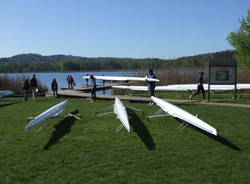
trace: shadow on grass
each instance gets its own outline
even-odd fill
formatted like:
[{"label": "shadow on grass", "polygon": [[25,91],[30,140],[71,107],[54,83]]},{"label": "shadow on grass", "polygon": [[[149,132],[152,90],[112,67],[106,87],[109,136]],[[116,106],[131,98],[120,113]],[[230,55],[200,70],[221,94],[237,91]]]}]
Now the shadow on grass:
[{"label": "shadow on grass", "polygon": [[155,144],[152,137],[147,129],[135,112],[128,109],[127,108],[128,113],[131,117],[130,122],[130,124],[134,131],[140,138],[145,145],[146,145],[149,150],[154,150],[155,148]]},{"label": "shadow on grass", "polygon": [[0,104],[0,108],[12,105],[17,104],[22,102],[18,101],[14,101],[16,102],[12,102],[5,104]]},{"label": "shadow on grass", "polygon": [[[194,126],[190,124],[188,124],[188,127],[190,127],[195,130],[203,134],[224,145],[229,147],[230,148],[238,151],[242,151],[242,150],[231,142],[222,137],[223,136],[218,135],[216,136],[205,131]],[[174,118],[178,121],[182,123],[183,123],[183,121],[177,118]]]},{"label": "shadow on grass", "polygon": [[[70,116],[71,117],[68,117],[61,121],[60,122],[59,124],[55,125],[55,129],[57,129],[53,131],[51,136],[49,140],[46,145],[45,145],[43,149],[46,150],[48,150],[51,145],[52,147],[52,145],[57,143],[63,136],[70,132],[70,130],[72,126],[75,122],[76,119],[75,118]],[[75,112],[71,112],[72,114],[76,114],[80,111],[78,110],[73,111]]]}]

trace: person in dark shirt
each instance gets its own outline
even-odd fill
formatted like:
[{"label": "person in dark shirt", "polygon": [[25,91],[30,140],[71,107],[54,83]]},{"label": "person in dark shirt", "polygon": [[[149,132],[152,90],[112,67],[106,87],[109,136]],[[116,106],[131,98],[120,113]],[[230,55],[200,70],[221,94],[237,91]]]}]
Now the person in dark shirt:
[{"label": "person in dark shirt", "polygon": [[200,72],[199,74],[199,78],[198,82],[197,91],[192,95],[190,95],[190,100],[192,100],[194,96],[198,95],[200,92],[201,90],[202,92],[203,98],[203,102],[206,102],[205,95],[205,91],[203,86],[204,80],[204,72]]},{"label": "person in dark shirt", "polygon": [[72,76],[69,77],[70,85],[70,87],[72,90],[74,85],[75,87],[75,83],[74,80]]},{"label": "person in dark shirt", "polygon": [[58,92],[57,94],[58,89],[58,85],[56,79],[54,78],[51,84],[51,88],[53,92],[54,97],[58,97]]},{"label": "person in dark shirt", "polygon": [[31,80],[30,81],[30,85],[31,87],[33,100],[36,100],[36,93],[38,89],[37,81],[36,76],[34,73],[33,76]]},{"label": "person in dark shirt", "polygon": [[28,100],[29,91],[30,87],[29,80],[27,79],[25,79],[23,84],[22,87],[22,88],[24,92],[24,99],[26,103]]},{"label": "person in dark shirt", "polygon": [[[88,78],[86,78],[86,87],[88,87]],[[88,76],[89,76],[89,74],[85,75]]]},{"label": "person in dark shirt", "polygon": [[66,79],[68,86],[69,89],[70,87],[70,76],[68,75]]},{"label": "person in dark shirt", "polygon": [[[153,96],[155,96],[155,92],[154,92],[156,85],[154,81],[148,81],[147,79],[147,86],[149,91],[150,97]],[[155,74],[154,74],[152,69],[151,68],[148,72],[148,74],[147,78],[150,78],[155,79],[156,78]],[[151,100],[150,104],[148,105],[155,105],[155,103]]]},{"label": "person in dark shirt", "polygon": [[94,76],[92,75],[90,75],[90,77],[92,85],[91,94],[92,98],[92,102],[95,102],[96,100],[96,80]]}]

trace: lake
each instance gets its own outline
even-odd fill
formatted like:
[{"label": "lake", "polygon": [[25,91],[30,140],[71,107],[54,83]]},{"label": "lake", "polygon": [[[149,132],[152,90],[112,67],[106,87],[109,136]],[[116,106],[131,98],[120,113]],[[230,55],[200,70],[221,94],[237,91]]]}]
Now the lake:
[{"label": "lake", "polygon": [[[133,76],[139,73],[138,71],[109,71],[107,72],[103,71],[100,71],[96,72],[60,72],[40,73],[35,73],[36,75],[36,77],[43,85],[47,87],[50,92],[51,90],[51,83],[54,77],[57,80],[59,89],[62,88],[67,88],[68,86],[66,79],[68,75],[71,75],[74,79],[76,86],[82,86],[82,85],[86,86],[86,80],[81,77],[88,75],[86,74],[88,74],[109,76]],[[15,77],[13,78],[19,77],[23,78],[24,76],[30,78],[31,80],[33,73],[8,73],[9,78],[10,77]],[[112,94],[112,90],[110,89],[105,91],[107,95],[108,94]],[[97,80],[97,85],[99,84],[103,84],[101,80]],[[103,91],[99,91],[98,94],[103,93]],[[145,73],[146,75],[146,70]]]}]

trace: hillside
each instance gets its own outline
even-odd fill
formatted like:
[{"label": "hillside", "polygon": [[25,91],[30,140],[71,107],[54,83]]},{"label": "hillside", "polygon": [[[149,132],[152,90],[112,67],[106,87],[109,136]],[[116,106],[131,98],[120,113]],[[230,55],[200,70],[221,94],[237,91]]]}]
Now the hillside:
[{"label": "hillside", "polygon": [[226,51],[217,52],[211,53],[201,54],[193,56],[182,57],[175,59],[171,59],[145,58],[142,59],[126,58],[96,57],[94,58],[75,56],[69,55],[58,55],[44,56],[37,54],[21,54],[6,58],[0,58],[0,72],[4,73],[9,72],[27,72],[68,71],[96,70],[122,70],[143,69],[154,68],[177,67],[204,67],[208,66],[209,61],[224,62],[235,62],[235,52],[230,50]]},{"label": "hillside", "polygon": [[30,53],[28,54],[21,54],[6,58],[0,58],[0,62],[59,62],[63,60],[67,60],[78,61],[83,60],[86,58],[84,57],[75,56],[69,55],[55,55],[45,56],[38,54]]}]

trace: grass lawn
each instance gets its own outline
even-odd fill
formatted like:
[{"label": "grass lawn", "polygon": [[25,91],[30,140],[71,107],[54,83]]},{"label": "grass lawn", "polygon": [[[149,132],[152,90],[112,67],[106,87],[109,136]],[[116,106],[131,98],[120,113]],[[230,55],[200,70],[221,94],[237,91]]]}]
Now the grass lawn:
[{"label": "grass lawn", "polygon": [[[61,184],[65,183],[108,184],[118,184],[185,183],[193,183],[198,184],[211,183],[250,183],[250,109],[233,107],[199,105],[193,104],[178,104],[178,106],[194,114],[198,113],[201,119],[217,129],[218,138],[210,137],[192,128],[186,128],[182,131],[176,128],[180,123],[170,117],[159,118],[149,121],[145,120],[147,116],[152,114],[158,110],[158,106],[151,106],[141,103],[131,103],[130,106],[144,110],[145,114],[133,114],[130,122],[134,130],[131,134],[124,129],[119,132],[114,131],[120,123],[113,113],[95,118],[95,112],[113,104],[111,101],[98,101],[94,104],[85,99],[69,99],[71,104],[67,108],[67,112],[74,112],[78,110],[82,117],[82,121],[62,117],[49,120],[48,125],[37,133],[39,127],[35,127],[28,132],[24,131],[27,117],[39,114],[48,108],[60,102],[65,99],[59,99],[40,97],[36,102],[30,101],[26,104],[22,98],[8,98],[0,99],[0,184],[8,183],[12,184],[25,183],[56,183]],[[239,147],[241,151],[234,148]]]}]

